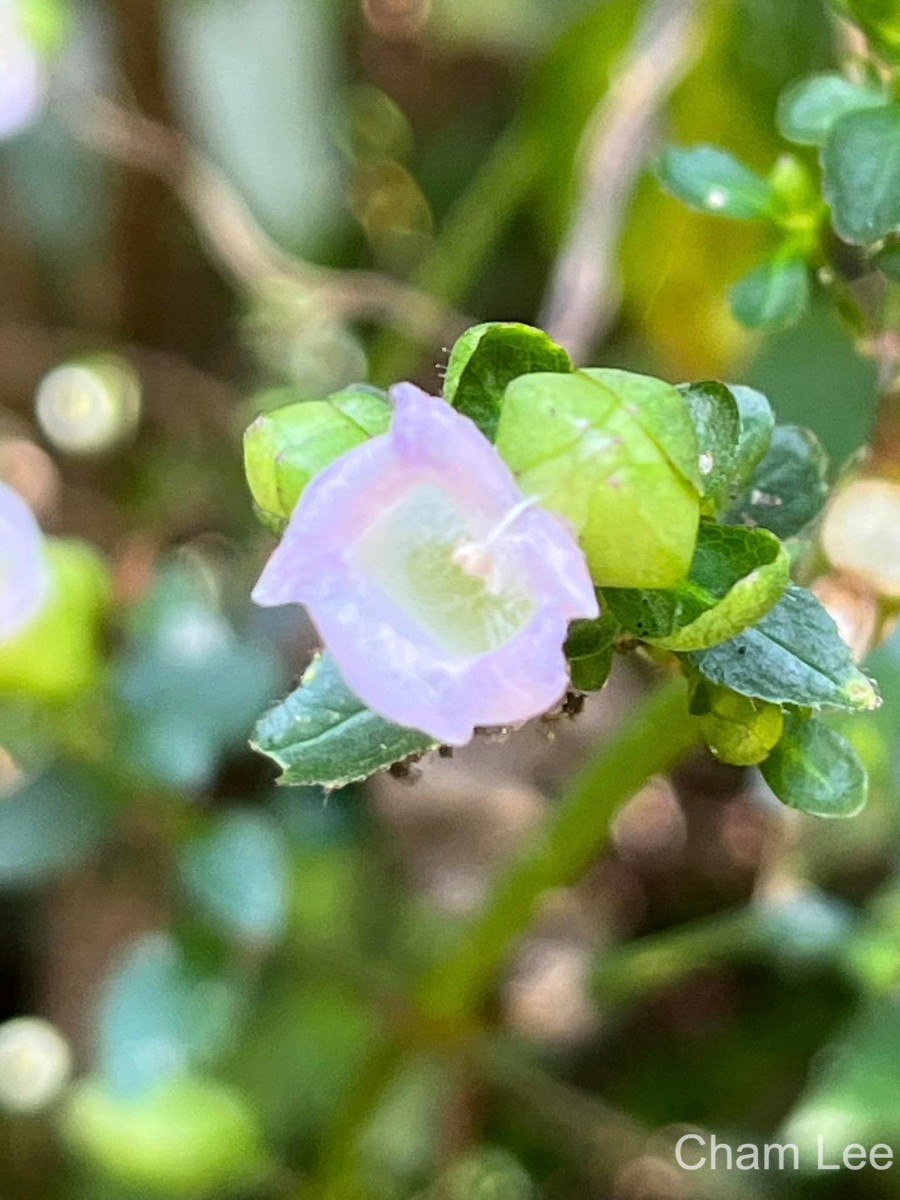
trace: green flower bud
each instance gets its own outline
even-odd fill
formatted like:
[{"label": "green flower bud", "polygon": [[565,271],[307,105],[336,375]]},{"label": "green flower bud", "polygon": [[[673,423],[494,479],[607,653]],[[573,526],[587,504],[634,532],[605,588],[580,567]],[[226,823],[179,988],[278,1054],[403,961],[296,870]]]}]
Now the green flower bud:
[{"label": "green flower bud", "polygon": [[763,761],[781,738],[783,727],[783,714],[778,706],[740,695],[725,688],[710,686],[706,698],[710,710],[700,717],[703,735],[714,755],[722,761],[737,766],[751,766]]},{"label": "green flower bud", "polygon": [[293,403],[259,415],[244,435],[244,461],[247,480],[261,520],[276,532],[282,531],[307,484],[314,476],[345,452],[386,431],[393,411],[384,393],[364,385],[355,385],[322,400]]}]

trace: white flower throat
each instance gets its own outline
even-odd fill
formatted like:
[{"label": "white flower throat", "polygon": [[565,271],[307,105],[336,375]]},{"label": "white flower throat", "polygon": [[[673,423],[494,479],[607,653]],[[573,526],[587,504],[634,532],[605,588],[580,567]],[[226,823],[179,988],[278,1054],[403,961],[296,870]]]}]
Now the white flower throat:
[{"label": "white flower throat", "polygon": [[532,506],[534,500],[519,501],[484,535],[472,535],[472,519],[457,499],[433,484],[420,484],[411,488],[394,506],[375,520],[351,556],[354,564],[422,630],[451,653],[484,653],[498,648],[518,632],[534,611],[535,603],[509,554],[503,552],[503,538],[523,512]]}]

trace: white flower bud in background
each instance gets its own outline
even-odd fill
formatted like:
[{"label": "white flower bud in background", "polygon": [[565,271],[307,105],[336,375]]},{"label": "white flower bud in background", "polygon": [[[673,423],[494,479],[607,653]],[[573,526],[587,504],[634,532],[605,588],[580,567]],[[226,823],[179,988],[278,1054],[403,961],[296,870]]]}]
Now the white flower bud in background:
[{"label": "white flower bud in background", "polygon": [[63,364],[50,371],[38,385],[34,402],[37,419],[46,438],[61,451],[71,454],[86,455],[99,454],[109,450],[132,436],[139,420],[141,399],[140,384],[137,374],[127,361],[111,355],[97,355]]},{"label": "white flower bud in background", "polygon": [[900,597],[900,484],[882,479],[860,479],[837,493],[829,505],[824,519],[821,540],[823,550],[831,565],[852,576],[881,596]]},{"label": "white flower bud in background", "polygon": [[24,32],[19,0],[0,0],[0,140],[10,137],[24,130],[35,118],[42,108],[46,89],[45,73],[39,55]]},{"label": "white flower bud in background", "polygon": [[39,1018],[23,1017],[11,1020],[0,1025],[0,1107],[12,1114],[31,1114],[46,1108],[57,1099],[68,1082],[72,1071],[72,1055],[68,1042],[52,1024]]}]

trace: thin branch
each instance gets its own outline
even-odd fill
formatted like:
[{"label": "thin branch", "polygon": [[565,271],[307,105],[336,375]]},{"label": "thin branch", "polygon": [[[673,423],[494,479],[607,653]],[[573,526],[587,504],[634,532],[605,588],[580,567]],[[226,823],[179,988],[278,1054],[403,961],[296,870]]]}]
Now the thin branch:
[{"label": "thin branch", "polygon": [[416,288],[379,273],[362,270],[339,270],[311,264],[290,256],[260,227],[246,204],[222,173],[177,133],[104,97],[90,97],[71,107],[66,116],[77,137],[93,149],[125,165],[158,176],[172,187],[193,221],[209,253],[225,273],[245,289],[255,293],[275,280],[293,284],[309,303],[309,312],[319,319],[323,317],[346,321],[381,320],[426,343],[440,343],[453,339],[471,321]]},{"label": "thin branch", "polygon": [[653,144],[657,117],[663,105],[700,53],[705,39],[697,13],[698,0],[654,0],[642,21],[621,68],[586,126],[582,149],[583,170],[575,210],[553,272],[539,323],[579,361],[609,328],[617,313],[621,298],[617,270],[618,250],[629,201]]}]

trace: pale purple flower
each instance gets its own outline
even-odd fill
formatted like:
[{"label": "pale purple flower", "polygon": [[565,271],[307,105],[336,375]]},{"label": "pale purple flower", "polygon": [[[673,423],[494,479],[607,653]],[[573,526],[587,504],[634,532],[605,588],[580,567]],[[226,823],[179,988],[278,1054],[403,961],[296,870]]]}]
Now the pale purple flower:
[{"label": "pale purple flower", "polygon": [[562,522],[524,496],[494,448],[469,419],[409,383],[392,388],[395,411],[389,431],[342,455],[308,484],[252,595],[259,605],[304,603],[349,687],[371,709],[394,722],[421,730],[445,744],[465,745],[476,727],[519,723],[550,709],[563,695],[569,678],[562,647],[570,620],[597,616],[598,605],[582,552]]},{"label": "pale purple flower", "polygon": [[34,619],[43,605],[49,590],[49,577],[44,557],[41,532],[28,506],[12,488],[0,482],[0,644],[12,638]]},{"label": "pale purple flower", "polygon": [[18,0],[0,0],[0,140],[13,135],[24,129],[37,115],[43,104],[46,84],[44,72],[38,53],[28,39],[22,27]]}]

